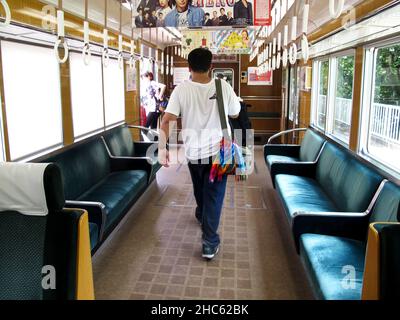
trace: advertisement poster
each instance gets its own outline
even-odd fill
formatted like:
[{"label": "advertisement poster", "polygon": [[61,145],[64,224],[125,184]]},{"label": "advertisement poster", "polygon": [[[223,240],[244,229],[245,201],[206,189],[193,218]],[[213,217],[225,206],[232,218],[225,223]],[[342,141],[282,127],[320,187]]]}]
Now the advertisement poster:
[{"label": "advertisement poster", "polygon": [[126,84],[127,88],[126,88],[128,92],[135,91],[136,91],[136,68],[132,68],[128,67],[126,69]]},{"label": "advertisement poster", "polygon": [[270,71],[262,75],[257,75],[256,71],[258,67],[249,67],[248,70],[248,81],[247,85],[252,86],[258,86],[262,85],[267,86],[272,86],[273,84],[273,73],[274,72]]},{"label": "advertisement poster", "polygon": [[180,28],[199,27],[237,26],[270,25],[271,19],[270,0],[132,0],[134,14],[133,12],[135,28],[170,27],[176,27]]},{"label": "advertisement poster", "polygon": [[190,73],[188,68],[186,67],[176,67],[174,68],[173,77],[173,81],[174,85],[178,85],[186,80],[189,80],[190,78]]},{"label": "advertisement poster", "polygon": [[261,26],[270,25],[272,21],[271,12],[271,0],[253,0],[255,1],[254,8],[255,6],[254,13],[254,25],[259,26]]},{"label": "advertisement poster", "polygon": [[183,37],[182,45],[183,53],[187,54],[194,49],[200,47],[207,48],[214,54],[249,54],[255,33],[253,29],[240,29],[238,30],[203,31],[182,31]]}]

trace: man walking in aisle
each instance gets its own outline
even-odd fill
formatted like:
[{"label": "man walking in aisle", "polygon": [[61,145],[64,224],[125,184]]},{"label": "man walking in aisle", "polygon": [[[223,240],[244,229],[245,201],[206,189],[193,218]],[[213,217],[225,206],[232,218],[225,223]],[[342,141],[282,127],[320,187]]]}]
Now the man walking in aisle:
[{"label": "man walking in aisle", "polygon": [[[218,253],[220,242],[218,231],[227,180],[227,176],[223,176],[221,181],[210,182],[209,177],[213,159],[220,151],[220,142],[223,136],[219,115],[215,81],[211,79],[210,75],[212,59],[212,53],[207,49],[199,48],[191,51],[188,57],[189,70],[191,74],[191,79],[184,82],[176,87],[172,93],[161,125],[159,147],[159,161],[165,167],[169,167],[169,155],[166,145],[170,132],[170,124],[176,123],[178,115],[182,117],[182,136],[191,177],[197,206],[195,215],[202,227],[202,256],[207,259],[212,259]],[[235,119],[240,111],[240,102],[233,89],[226,81],[221,80],[224,106],[228,124],[228,116]]]}]

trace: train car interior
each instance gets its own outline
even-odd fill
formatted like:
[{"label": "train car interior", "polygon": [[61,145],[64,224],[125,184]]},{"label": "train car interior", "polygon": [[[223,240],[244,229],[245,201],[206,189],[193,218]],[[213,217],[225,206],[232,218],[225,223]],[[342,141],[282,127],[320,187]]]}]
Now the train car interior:
[{"label": "train car interior", "polygon": [[[218,301],[287,300],[396,300],[400,298],[400,0],[4,0],[0,2],[0,300],[214,300]],[[189,155],[190,127],[212,122],[221,141],[216,144],[219,163],[193,165]],[[229,153],[223,142],[231,139],[236,176],[228,172],[225,158]],[[204,92],[207,84],[216,90],[210,98],[191,92]],[[206,60],[193,58],[202,53],[212,65],[199,72]],[[218,245],[212,245],[210,230],[217,230]],[[199,100],[214,106],[213,110],[196,107]],[[165,129],[171,119],[175,120],[165,137]]]}]

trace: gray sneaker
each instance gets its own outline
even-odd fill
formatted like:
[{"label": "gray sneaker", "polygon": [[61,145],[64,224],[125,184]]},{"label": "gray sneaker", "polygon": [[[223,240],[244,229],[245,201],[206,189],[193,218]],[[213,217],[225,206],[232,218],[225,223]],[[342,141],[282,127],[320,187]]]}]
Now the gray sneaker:
[{"label": "gray sneaker", "polygon": [[217,254],[219,251],[219,245],[218,245],[215,247],[214,248],[203,244],[202,257],[209,260],[213,259]]}]

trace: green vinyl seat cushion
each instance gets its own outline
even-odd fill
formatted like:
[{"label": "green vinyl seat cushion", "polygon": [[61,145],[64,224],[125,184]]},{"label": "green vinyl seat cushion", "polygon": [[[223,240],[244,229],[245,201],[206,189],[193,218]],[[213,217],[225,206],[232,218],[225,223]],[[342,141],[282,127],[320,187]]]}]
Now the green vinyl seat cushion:
[{"label": "green vinyl seat cushion", "polygon": [[[301,257],[308,275],[311,281],[315,294],[318,299],[331,300],[357,300],[361,299],[363,274],[364,270],[365,246],[364,242],[339,237],[313,234],[302,234],[300,241],[300,251]],[[350,274],[348,270],[355,271],[355,274]]]},{"label": "green vinyl seat cushion", "polygon": [[147,185],[147,173],[142,170],[133,170],[129,171],[119,171],[110,173],[109,175],[76,200],[83,201],[89,201],[100,202],[104,204],[106,208],[106,212],[107,216],[106,221],[106,229],[115,222],[118,221],[121,216],[126,210],[141,194],[145,189]]},{"label": "green vinyl seat cushion", "polygon": [[281,174],[276,176],[276,189],[282,200],[289,222],[292,221],[294,213],[301,211],[308,212],[334,212],[338,211],[335,204],[320,186],[316,180],[306,177],[290,175],[285,175]]}]

